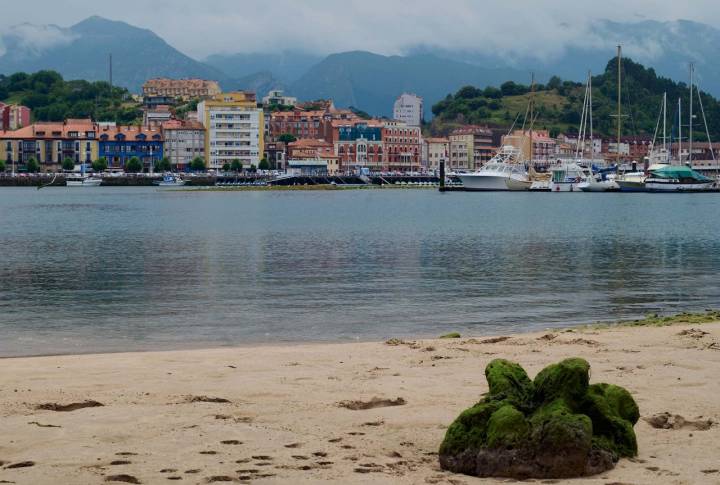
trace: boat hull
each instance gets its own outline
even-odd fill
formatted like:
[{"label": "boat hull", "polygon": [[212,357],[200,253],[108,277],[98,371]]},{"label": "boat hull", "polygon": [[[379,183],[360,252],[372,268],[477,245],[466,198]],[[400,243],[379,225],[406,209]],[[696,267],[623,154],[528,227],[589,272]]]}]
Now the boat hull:
[{"label": "boat hull", "polygon": [[506,175],[480,174],[458,174],[457,177],[462,181],[464,189],[475,191],[508,191],[509,189],[505,181],[510,178]]},{"label": "boat hull", "polygon": [[647,191],[645,185],[645,181],[639,181],[633,180],[629,181],[617,180],[616,183],[618,186],[620,191],[625,192],[643,192]]},{"label": "boat hull", "polygon": [[660,182],[646,181],[645,186],[645,190],[649,192],[700,192],[713,190],[715,184],[712,182],[684,183]]},{"label": "boat hull", "polygon": [[71,187],[95,187],[101,185],[102,181],[98,179],[88,179],[81,181],[66,181],[66,186]]}]

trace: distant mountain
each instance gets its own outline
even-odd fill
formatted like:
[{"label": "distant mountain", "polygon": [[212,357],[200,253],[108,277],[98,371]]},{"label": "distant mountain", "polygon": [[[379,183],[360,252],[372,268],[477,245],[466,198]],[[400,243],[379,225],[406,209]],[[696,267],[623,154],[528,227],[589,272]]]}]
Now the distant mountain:
[{"label": "distant mountain", "polygon": [[306,74],[290,85],[289,92],[302,99],[332,98],[338,107],[355,106],[374,115],[391,116],[394,101],[403,91],[412,92],[424,98],[426,117],[430,117],[432,104],[464,85],[484,86],[501,83],[508,80],[528,81],[530,73],[514,69],[489,69],[466,63],[440,58],[434,55],[396,56],[384,56],[362,51],[355,51],[331,55],[311,68]]},{"label": "distant mountain", "polygon": [[441,57],[488,67],[509,67],[530,70],[534,69],[555,74],[563,78],[580,81],[586,77],[588,69],[598,73],[603,72],[607,59],[615,54],[616,46],[622,44],[624,54],[645,65],[653,67],[659,75],[684,82],[688,81],[688,62],[695,62],[699,81],[702,88],[715,95],[720,95],[720,64],[716,63],[717,49],[720,44],[720,30],[706,24],[684,20],[662,22],[650,20],[633,23],[622,23],[605,20],[599,20],[592,23],[587,33],[554,58],[540,59],[532,56],[532,50],[525,56],[511,56],[501,52],[436,49],[423,46],[410,50],[411,54],[433,54]]},{"label": "distant mountain", "polygon": [[272,73],[268,71],[263,71],[244,76],[227,82],[227,89],[251,91],[256,93],[258,99],[259,99],[266,95],[270,90],[277,89],[285,89],[286,85],[274,77]]},{"label": "distant mountain", "polygon": [[31,72],[46,69],[56,70],[68,79],[108,80],[108,54],[113,54],[113,83],[137,92],[146,80],[153,77],[169,77],[178,78],[197,77],[217,80],[224,84],[228,81],[228,77],[216,69],[193,59],[181,53],[151,31],[135,27],[123,22],[109,20],[94,16],[66,29],[56,26],[38,26],[23,24],[12,28],[0,35],[6,53],[0,57],[0,73],[8,74],[20,71]]},{"label": "distant mountain", "polygon": [[298,79],[312,66],[322,60],[324,57],[299,51],[284,51],[279,53],[253,53],[217,54],[207,57],[204,62],[234,78],[241,78],[265,72],[271,73],[273,77],[282,82],[288,84]]}]

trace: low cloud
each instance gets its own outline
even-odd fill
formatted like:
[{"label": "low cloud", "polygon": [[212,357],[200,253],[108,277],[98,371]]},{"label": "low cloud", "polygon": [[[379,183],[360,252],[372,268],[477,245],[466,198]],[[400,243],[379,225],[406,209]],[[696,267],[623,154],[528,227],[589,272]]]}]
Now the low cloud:
[{"label": "low cloud", "polygon": [[70,31],[54,25],[36,25],[28,23],[23,23],[6,28],[0,37],[0,52],[4,54],[33,56],[38,55],[54,47],[66,45],[72,42],[77,36]]}]

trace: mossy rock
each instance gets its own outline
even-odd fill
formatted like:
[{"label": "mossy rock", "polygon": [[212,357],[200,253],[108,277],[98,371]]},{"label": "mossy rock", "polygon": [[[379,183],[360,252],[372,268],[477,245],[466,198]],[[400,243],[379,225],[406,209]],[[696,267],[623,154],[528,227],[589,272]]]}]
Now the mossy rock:
[{"label": "mossy rock", "polygon": [[528,405],[532,399],[534,390],[533,383],[529,378],[524,369],[518,364],[502,359],[495,359],[486,366],[485,374],[489,387],[489,398],[497,400],[509,399],[516,407],[524,407]]},{"label": "mossy rock", "polygon": [[522,367],[515,363],[500,359],[489,362],[485,371],[490,390],[482,401],[462,413],[448,429],[440,450],[440,463],[444,469],[482,477],[541,478],[566,478],[593,475],[611,469],[620,457],[629,457],[637,455],[637,443],[633,428],[639,417],[638,407],[629,392],[618,386],[607,384],[588,385],[590,365],[585,360],[576,358],[563,361],[545,368],[531,381]]},{"label": "mossy rock", "polygon": [[452,333],[445,334],[440,336],[439,339],[457,339],[461,338],[461,334],[457,332],[450,332]]},{"label": "mossy rock", "polygon": [[589,383],[589,373],[590,365],[586,360],[579,358],[571,358],[546,367],[536,376],[533,382],[535,392],[534,401],[540,403],[548,402],[559,398],[563,398],[571,404],[578,403],[586,393]]}]

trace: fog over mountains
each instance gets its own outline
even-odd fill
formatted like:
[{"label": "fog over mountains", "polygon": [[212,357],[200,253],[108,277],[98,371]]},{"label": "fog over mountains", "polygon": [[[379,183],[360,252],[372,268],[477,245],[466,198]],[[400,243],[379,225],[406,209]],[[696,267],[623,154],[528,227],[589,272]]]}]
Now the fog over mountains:
[{"label": "fog over mountains", "polygon": [[688,62],[695,62],[701,88],[720,96],[720,65],[715,62],[715,53],[720,43],[720,30],[705,24],[689,21],[620,23],[607,21],[594,21],[585,36],[553,57],[535,55],[533,45],[525,51],[500,52],[496,49],[454,50],[418,45],[400,56],[386,56],[363,51],[344,52],[323,56],[295,50],[212,55],[202,60],[193,59],[174,48],[150,30],[138,28],[123,22],[91,17],[72,26],[20,24],[4,31],[0,36],[0,74],[10,74],[18,71],[57,70],[67,79],[81,78],[91,80],[108,79],[108,54],[113,53],[113,82],[138,93],[143,82],[150,77],[199,77],[219,80],[224,89],[252,89],[261,96],[273,88],[280,88],[303,99],[333,98],[338,106],[354,106],[376,115],[390,115],[393,99],[403,91],[415,92],[425,98],[428,115],[432,104],[467,84],[478,86],[496,85],[508,80],[527,83],[533,70],[541,82],[553,75],[572,80],[584,80],[588,70],[599,73],[615,53],[615,44],[622,44],[626,55],[654,69],[661,75],[682,81],[687,80]]}]

